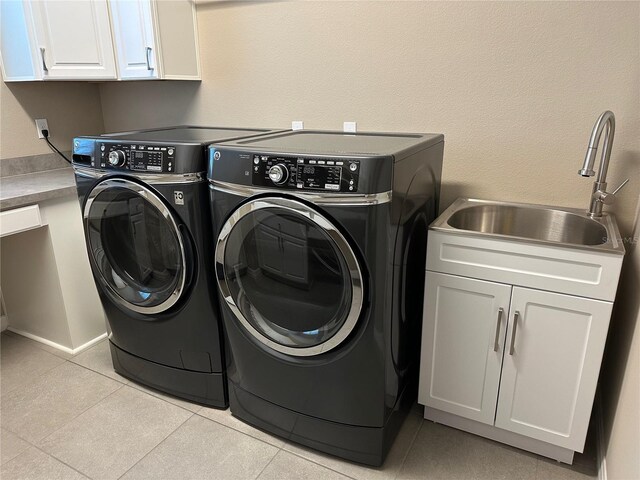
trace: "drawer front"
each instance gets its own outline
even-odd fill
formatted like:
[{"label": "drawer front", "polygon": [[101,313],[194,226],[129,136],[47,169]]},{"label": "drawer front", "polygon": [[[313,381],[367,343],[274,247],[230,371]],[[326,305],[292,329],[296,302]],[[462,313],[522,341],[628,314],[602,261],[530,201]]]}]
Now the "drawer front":
[{"label": "drawer front", "polygon": [[0,212],[0,237],[22,232],[28,230],[42,226],[42,222],[38,205],[31,205],[26,207],[18,208]]},{"label": "drawer front", "polygon": [[427,270],[464,276],[550,291],[610,301],[614,300],[623,258],[622,255],[613,255],[605,253],[594,253],[589,251],[546,246],[444,233],[430,230],[428,239]]}]

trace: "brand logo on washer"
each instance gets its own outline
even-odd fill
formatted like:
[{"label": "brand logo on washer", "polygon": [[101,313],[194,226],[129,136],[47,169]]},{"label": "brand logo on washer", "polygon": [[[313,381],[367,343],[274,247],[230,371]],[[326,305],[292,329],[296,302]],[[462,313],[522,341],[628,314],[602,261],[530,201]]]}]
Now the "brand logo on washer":
[{"label": "brand logo on washer", "polygon": [[174,203],[177,205],[184,205],[184,195],[182,191],[174,191]]},{"label": "brand logo on washer", "polygon": [[218,160],[220,159],[221,155],[220,151],[215,151],[213,155],[213,159],[217,161]]}]

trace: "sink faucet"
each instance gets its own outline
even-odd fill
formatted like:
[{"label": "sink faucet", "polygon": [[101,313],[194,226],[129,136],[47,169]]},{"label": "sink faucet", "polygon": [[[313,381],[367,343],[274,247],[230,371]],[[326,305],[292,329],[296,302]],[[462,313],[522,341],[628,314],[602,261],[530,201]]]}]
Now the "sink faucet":
[{"label": "sink faucet", "polygon": [[614,202],[616,193],[628,183],[629,179],[627,179],[616,189],[612,193],[606,192],[607,183],[606,178],[614,136],[615,130],[615,117],[612,111],[606,111],[599,116],[592,131],[583,167],[577,172],[584,177],[590,177],[595,175],[594,166],[598,147],[603,130],[605,130],[604,145],[599,167],[598,175],[593,187],[588,213],[592,217],[598,217],[602,216],[602,209],[604,204],[610,205]]}]

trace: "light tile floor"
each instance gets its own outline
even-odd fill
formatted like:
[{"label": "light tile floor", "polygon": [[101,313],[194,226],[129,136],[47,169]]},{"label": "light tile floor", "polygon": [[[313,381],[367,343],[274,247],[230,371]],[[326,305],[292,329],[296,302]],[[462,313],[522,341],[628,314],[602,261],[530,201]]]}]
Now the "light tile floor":
[{"label": "light tile floor", "polygon": [[424,420],[418,407],[407,418],[382,468],[369,468],[322,454],[254,429],[231,416],[229,412],[200,406],[156,392],[128,381],[113,371],[107,341],[102,342],[73,357],[14,334],[6,332],[1,335],[0,385],[1,463],[0,476],[3,480],[20,479],[224,479],[359,479],[433,479],[584,480],[596,478],[593,458],[579,455],[575,467],[568,467],[532,454]]}]

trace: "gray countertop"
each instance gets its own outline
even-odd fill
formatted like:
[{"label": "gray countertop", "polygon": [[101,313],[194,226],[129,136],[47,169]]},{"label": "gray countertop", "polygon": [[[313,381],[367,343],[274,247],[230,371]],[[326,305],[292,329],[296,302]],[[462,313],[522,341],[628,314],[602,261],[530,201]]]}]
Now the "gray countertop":
[{"label": "gray countertop", "polygon": [[76,194],[75,179],[73,169],[68,167],[58,169],[42,171],[0,178],[0,210],[4,210],[36,203],[46,200]]}]

